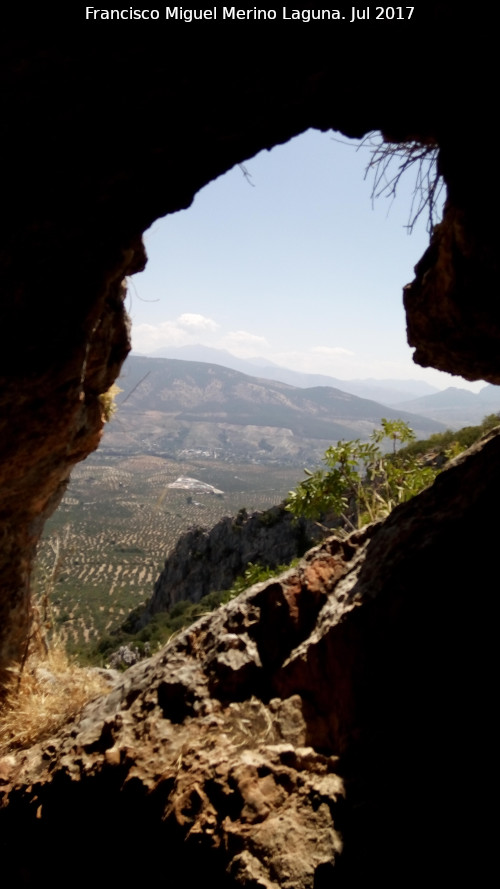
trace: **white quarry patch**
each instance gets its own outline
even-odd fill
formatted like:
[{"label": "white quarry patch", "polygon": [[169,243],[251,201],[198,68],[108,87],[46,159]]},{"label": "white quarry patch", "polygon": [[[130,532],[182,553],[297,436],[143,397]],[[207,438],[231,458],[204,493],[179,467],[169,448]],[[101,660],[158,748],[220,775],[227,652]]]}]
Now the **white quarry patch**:
[{"label": "white quarry patch", "polygon": [[180,477],[168,485],[169,488],[175,488],[220,495],[224,493],[223,491],[214,487],[207,483],[190,477]]}]

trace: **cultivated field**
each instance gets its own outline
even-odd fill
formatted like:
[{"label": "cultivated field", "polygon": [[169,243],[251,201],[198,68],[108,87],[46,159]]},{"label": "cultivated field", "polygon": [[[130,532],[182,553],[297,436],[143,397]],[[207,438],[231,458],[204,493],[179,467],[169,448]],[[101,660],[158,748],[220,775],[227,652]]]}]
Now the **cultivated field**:
[{"label": "cultivated field", "polygon": [[[182,533],[196,524],[211,528],[223,515],[235,515],[242,507],[248,510],[265,509],[279,502],[303,475],[297,468],[246,464],[230,464],[202,458],[174,460],[151,456],[136,456],[119,459],[97,453],[75,468],[65,496],[58,510],[47,524],[40,548],[35,579],[37,592],[42,596],[47,591],[51,617],[71,648],[91,641],[120,625],[131,610],[149,598],[166,556]],[[220,495],[168,488],[180,475],[198,479],[224,492]]]}]

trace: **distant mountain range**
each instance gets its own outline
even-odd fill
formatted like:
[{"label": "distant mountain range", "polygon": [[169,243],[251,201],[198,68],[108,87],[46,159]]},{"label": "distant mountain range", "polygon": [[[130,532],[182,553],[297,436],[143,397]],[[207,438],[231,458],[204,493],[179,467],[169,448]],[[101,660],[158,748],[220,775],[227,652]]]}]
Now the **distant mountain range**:
[{"label": "distant mountain range", "polygon": [[281,367],[265,359],[259,358],[241,359],[224,350],[216,349],[197,344],[178,347],[170,347],[157,350],[153,356],[217,364],[250,375],[281,382],[300,388],[322,387],[327,386],[395,408],[398,412],[407,411],[436,420],[449,428],[459,428],[465,425],[479,424],[486,414],[500,411],[500,386],[487,385],[477,394],[456,386],[441,390],[423,381],[409,379],[364,379],[344,380],[324,375],[304,373]]},{"label": "distant mountain range", "polygon": [[116,398],[117,412],[106,430],[101,449],[118,453],[148,453],[179,458],[199,455],[226,460],[248,460],[257,462],[302,463],[319,459],[327,446],[340,439],[367,438],[382,417],[405,419],[421,438],[445,428],[434,420],[362,398],[329,386],[316,386],[305,389],[248,375],[216,364],[130,355],[126,361],[118,384],[122,390]]},{"label": "distant mountain range", "polygon": [[466,425],[472,425],[479,424],[487,414],[500,412],[500,387],[488,384],[476,394],[461,388],[451,387],[434,394],[400,402],[396,407],[405,410],[417,412],[443,423],[452,428],[460,428]]},{"label": "distant mountain range", "polygon": [[247,374],[277,381],[301,388],[324,386],[334,387],[342,391],[388,405],[439,392],[438,388],[417,380],[402,380],[394,379],[378,380],[374,379],[344,380],[326,375],[305,373],[282,367],[262,358],[241,359],[227,351],[208,347],[199,344],[158,349],[150,356],[217,364]]}]

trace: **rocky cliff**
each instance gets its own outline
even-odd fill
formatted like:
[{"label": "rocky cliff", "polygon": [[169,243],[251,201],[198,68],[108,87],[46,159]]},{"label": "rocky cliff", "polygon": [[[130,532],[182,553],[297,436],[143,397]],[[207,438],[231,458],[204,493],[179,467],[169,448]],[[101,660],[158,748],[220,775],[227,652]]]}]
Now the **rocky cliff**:
[{"label": "rocky cliff", "polygon": [[269,510],[248,514],[243,510],[235,517],[225,517],[210,529],[196,527],[181,536],[169,557],[155,585],[153,595],[141,619],[141,626],[155,613],[169,610],[177,601],[188,600],[196,602],[209,592],[229,589],[237,577],[242,574],[249,563],[257,563],[273,568],[288,563],[297,556],[303,554],[321,535],[319,529],[314,523],[301,519],[296,519],[280,505]]}]

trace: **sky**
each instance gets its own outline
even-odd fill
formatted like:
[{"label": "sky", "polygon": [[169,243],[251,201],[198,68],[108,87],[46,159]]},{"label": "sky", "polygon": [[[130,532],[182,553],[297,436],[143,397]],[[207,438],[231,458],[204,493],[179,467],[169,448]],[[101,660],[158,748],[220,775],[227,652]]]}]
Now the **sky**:
[{"label": "sky", "polygon": [[261,153],[212,182],[197,194],[191,207],[158,221],[146,232],[145,243],[149,261],[145,271],[129,280],[128,309],[132,319],[133,350],[147,355],[162,347],[201,343],[246,358],[259,356],[294,370],[331,375],[341,379],[376,378],[421,379],[441,389],[454,384],[477,392],[484,385],[415,365],[407,341],[401,288],[415,277],[413,268],[429,244],[426,211],[408,234],[415,175],[409,171],[401,180],[394,200],[381,196],[373,200],[373,172],[365,172],[371,156],[369,148],[331,131],[327,133],[311,130],[285,144]]}]

